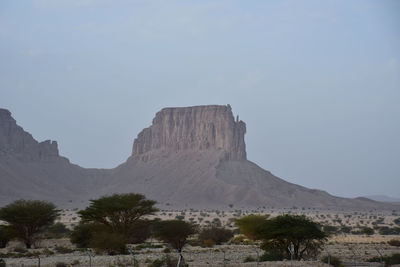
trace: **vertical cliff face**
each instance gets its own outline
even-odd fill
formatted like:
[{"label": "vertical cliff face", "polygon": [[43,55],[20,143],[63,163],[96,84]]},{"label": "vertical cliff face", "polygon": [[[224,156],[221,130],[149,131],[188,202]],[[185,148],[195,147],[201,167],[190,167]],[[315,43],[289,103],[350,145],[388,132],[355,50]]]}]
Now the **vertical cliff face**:
[{"label": "vertical cliff face", "polygon": [[0,155],[10,155],[26,160],[50,160],[59,157],[57,142],[48,140],[41,142],[37,142],[32,136],[32,135],[24,131],[21,127],[17,125],[15,119],[11,115],[9,111],[5,109],[0,109]]},{"label": "vertical cliff face", "polygon": [[165,108],[158,112],[155,117],[151,126],[143,130],[134,141],[132,153],[132,156],[140,156],[152,151],[161,149],[173,151],[192,150],[221,150],[225,152],[225,158],[233,160],[246,160],[246,152],[244,138],[246,127],[244,122],[237,119],[235,121],[230,106],[208,105],[210,106],[199,106],[179,108]]}]

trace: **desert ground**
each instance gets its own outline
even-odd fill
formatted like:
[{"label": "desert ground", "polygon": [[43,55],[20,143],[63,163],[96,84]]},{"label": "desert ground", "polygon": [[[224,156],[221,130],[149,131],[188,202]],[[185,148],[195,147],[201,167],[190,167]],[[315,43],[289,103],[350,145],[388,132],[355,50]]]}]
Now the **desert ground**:
[{"label": "desert ground", "polygon": [[[356,232],[364,227],[374,228],[381,227],[396,227],[395,219],[399,218],[400,214],[394,211],[357,211],[349,212],[325,210],[301,209],[296,208],[288,209],[264,210],[243,210],[233,209],[224,211],[212,210],[161,210],[152,218],[169,219],[181,219],[205,226],[211,224],[218,225],[234,229],[234,219],[251,214],[268,214],[272,217],[283,213],[302,214],[322,224],[339,227],[344,226],[351,227],[351,233],[344,233],[332,234],[329,238],[319,256],[311,261],[292,262],[288,261],[278,262],[244,262],[250,259],[255,259],[263,253],[258,244],[249,241],[239,242],[232,240],[228,244],[210,247],[203,247],[187,245],[182,252],[186,262],[190,266],[322,266],[329,266],[321,262],[321,258],[329,255],[339,257],[345,266],[382,266],[381,262],[373,263],[366,262],[369,258],[390,255],[400,252],[400,247],[388,245],[388,240],[400,240],[400,235],[382,235],[376,230],[373,234],[367,235]],[[30,257],[8,258],[3,257],[9,267],[29,267],[38,266],[39,258],[41,267],[57,266],[57,263],[64,263],[68,266],[89,266],[90,260],[93,266],[103,267],[120,266],[134,266],[135,261],[141,266],[147,266],[156,260],[168,256],[176,259],[178,254],[173,251],[166,251],[167,245],[160,243],[156,240],[150,240],[144,245],[131,245],[132,254],[112,256],[104,255],[97,255],[93,252],[76,249],[67,238],[40,241],[34,249],[28,250],[33,254],[40,254],[39,257],[31,254]],[[76,209],[63,210],[59,221],[71,228],[79,222],[79,217]],[[7,248],[0,250],[1,255],[18,250],[21,245],[13,241]],[[58,248],[67,248],[64,252]]]}]

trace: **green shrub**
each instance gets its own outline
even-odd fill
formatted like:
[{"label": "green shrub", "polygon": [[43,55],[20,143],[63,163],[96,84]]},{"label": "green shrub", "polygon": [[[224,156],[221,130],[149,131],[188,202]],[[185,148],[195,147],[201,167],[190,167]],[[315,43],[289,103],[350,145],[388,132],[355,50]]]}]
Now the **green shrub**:
[{"label": "green shrub", "polygon": [[126,242],[125,238],[123,234],[116,233],[103,231],[104,232],[97,232],[91,239],[90,243],[90,247],[94,248],[99,252],[105,252],[109,254],[110,255],[127,254]]},{"label": "green shrub", "polygon": [[4,260],[2,259],[0,259],[0,267],[6,267],[6,264]]},{"label": "green shrub", "polygon": [[258,260],[256,259],[251,256],[247,256],[244,261],[244,263],[249,262],[254,262]]},{"label": "green shrub", "polygon": [[361,233],[366,235],[370,235],[374,234],[374,229],[373,229],[369,227],[362,227],[361,229]]},{"label": "green shrub", "polygon": [[178,262],[178,259],[172,259],[169,254],[166,254],[162,259],[158,259],[154,260],[151,264],[148,265],[148,267],[176,267]]},{"label": "green shrub", "polygon": [[392,246],[400,247],[400,240],[392,239],[393,240],[389,240],[387,243]]},{"label": "green shrub", "polygon": [[323,231],[329,235],[335,234],[339,231],[338,227],[329,225],[325,225],[324,227],[323,225]]},{"label": "green shrub", "polygon": [[284,256],[280,251],[276,250],[275,250],[266,251],[266,252],[260,256],[260,261],[282,261],[284,258]]},{"label": "green shrub", "polygon": [[151,236],[151,232],[152,222],[148,220],[137,220],[137,221],[131,224],[128,232],[125,236],[126,239],[129,244],[138,244],[143,243]]},{"label": "green shrub", "polygon": [[63,223],[58,222],[48,227],[48,229],[44,232],[43,236],[46,238],[60,238],[68,236],[71,232]]},{"label": "green shrub", "polygon": [[340,232],[345,233],[350,233],[352,229],[351,227],[347,226],[341,226],[340,231]]},{"label": "green shrub", "polygon": [[74,249],[72,249],[65,247],[61,246],[57,246],[54,248],[57,253],[64,254],[73,253],[74,251]]},{"label": "green shrub", "polygon": [[394,255],[384,257],[385,266],[389,266],[397,264],[400,264],[400,253],[395,253],[397,254],[392,254]]},{"label": "green shrub", "polygon": [[338,257],[334,256],[330,256],[330,260],[327,255],[320,260],[325,263],[328,263],[329,260],[331,266],[338,267],[343,266],[341,261]]},{"label": "green shrub", "polygon": [[379,234],[384,235],[399,235],[400,233],[400,227],[395,227],[391,228],[386,226],[382,226],[377,228],[379,232]]},{"label": "green shrub", "polygon": [[96,227],[94,224],[84,223],[80,223],[75,227],[71,233],[70,238],[71,242],[80,248],[88,248],[89,246],[90,241],[92,237]]},{"label": "green shrub", "polygon": [[14,252],[23,253],[27,253],[28,251],[28,250],[20,246],[14,248]]},{"label": "green shrub", "polygon": [[7,244],[11,239],[11,233],[9,227],[4,225],[0,225],[0,248],[4,248],[8,245]]},{"label": "green shrub", "polygon": [[209,240],[213,241],[215,245],[216,244],[219,245],[228,241],[233,237],[233,234],[231,230],[223,228],[213,226],[203,229],[199,234],[198,238],[200,242],[200,243],[205,245],[205,244],[207,240],[207,244],[211,242]]},{"label": "green shrub", "polygon": [[367,262],[380,262],[382,259],[385,264],[385,266],[389,266],[397,264],[400,264],[400,253],[395,253],[397,254],[393,254],[390,256],[385,256],[381,259],[380,257],[374,257],[367,260]]},{"label": "green shrub", "polygon": [[212,247],[216,244],[215,243],[212,239],[206,239],[205,241],[204,239],[201,245],[205,247]]}]

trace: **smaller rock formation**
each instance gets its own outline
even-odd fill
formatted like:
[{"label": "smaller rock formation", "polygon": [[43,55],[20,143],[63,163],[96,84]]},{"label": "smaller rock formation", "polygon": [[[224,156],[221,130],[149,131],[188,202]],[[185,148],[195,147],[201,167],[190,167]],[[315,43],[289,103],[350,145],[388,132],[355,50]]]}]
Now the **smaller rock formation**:
[{"label": "smaller rock formation", "polygon": [[5,155],[17,157],[23,160],[33,161],[42,160],[52,160],[58,158],[59,154],[57,142],[48,140],[41,142],[36,141],[32,136],[32,135],[24,131],[23,128],[17,125],[15,119],[11,117],[11,112],[5,109],[0,109],[0,155]]},{"label": "smaller rock formation", "polygon": [[160,150],[175,152],[187,150],[201,151],[204,150],[221,150],[225,152],[225,159],[230,160],[246,160],[246,152],[244,139],[244,135],[246,131],[246,126],[243,121],[239,121],[238,116],[235,122],[230,105],[224,106],[212,105],[200,106],[177,108],[165,108],[160,111],[156,115],[151,126],[142,130],[134,141],[132,155],[146,162],[149,156],[149,152]]}]

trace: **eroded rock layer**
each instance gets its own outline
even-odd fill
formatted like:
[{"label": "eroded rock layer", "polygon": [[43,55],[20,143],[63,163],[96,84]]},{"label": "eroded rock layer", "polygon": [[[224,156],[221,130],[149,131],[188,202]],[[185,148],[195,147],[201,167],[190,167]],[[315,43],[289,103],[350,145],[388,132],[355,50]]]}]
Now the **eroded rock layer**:
[{"label": "eroded rock layer", "polygon": [[244,135],[246,131],[246,124],[237,118],[235,122],[230,105],[224,106],[210,105],[208,106],[201,106],[177,108],[165,108],[158,112],[155,117],[151,126],[140,132],[133,145],[132,156],[140,157],[143,161],[149,159],[146,153],[157,150],[167,150],[177,152],[187,150],[201,151],[202,150],[223,150],[225,159],[232,160],[246,160],[246,152],[244,139]]}]

